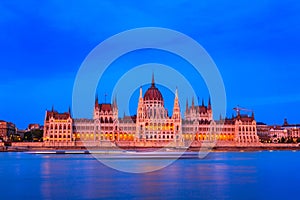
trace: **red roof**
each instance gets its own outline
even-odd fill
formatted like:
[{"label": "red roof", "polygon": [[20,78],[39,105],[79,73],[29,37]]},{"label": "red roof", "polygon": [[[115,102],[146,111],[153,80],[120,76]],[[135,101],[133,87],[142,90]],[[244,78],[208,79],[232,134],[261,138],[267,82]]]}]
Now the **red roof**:
[{"label": "red roof", "polygon": [[163,98],[161,92],[158,90],[159,89],[154,86],[156,85],[152,85],[146,92],[144,96],[144,100],[156,100],[163,101]]},{"label": "red roof", "polygon": [[99,104],[100,113],[101,111],[106,112],[104,111],[111,112],[112,110],[112,105],[110,104]]},{"label": "red roof", "polygon": [[156,100],[163,101],[163,98],[161,92],[157,89],[159,88],[156,88],[154,80],[154,74],[152,78],[152,83],[150,88],[147,90],[144,96],[144,100]]},{"label": "red roof", "polygon": [[244,122],[251,122],[255,119],[254,118],[247,115],[239,115],[235,118],[238,119]]},{"label": "red roof", "polygon": [[70,117],[71,117],[69,112],[61,113],[56,112],[58,111],[47,111],[46,118],[48,120],[52,117],[55,119],[62,120],[66,120]]}]

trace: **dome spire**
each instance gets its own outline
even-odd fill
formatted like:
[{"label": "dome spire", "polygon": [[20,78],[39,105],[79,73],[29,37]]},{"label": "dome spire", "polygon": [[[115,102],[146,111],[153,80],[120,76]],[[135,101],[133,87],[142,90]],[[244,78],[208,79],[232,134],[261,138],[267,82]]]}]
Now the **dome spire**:
[{"label": "dome spire", "polygon": [[161,93],[158,89],[157,87],[156,89],[154,78],[154,73],[152,73],[152,81],[151,85],[148,89],[144,95],[144,100],[147,101],[145,100],[150,100],[161,101],[162,105],[163,103],[163,98]]},{"label": "dome spire", "polygon": [[152,84],[150,85],[155,86],[154,73],[153,71],[152,76]]}]

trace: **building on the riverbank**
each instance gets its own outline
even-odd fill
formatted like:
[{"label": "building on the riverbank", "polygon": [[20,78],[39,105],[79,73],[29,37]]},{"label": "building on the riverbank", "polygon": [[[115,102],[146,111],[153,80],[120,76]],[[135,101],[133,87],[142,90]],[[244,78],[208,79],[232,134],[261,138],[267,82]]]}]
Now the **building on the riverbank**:
[{"label": "building on the riverbank", "polygon": [[283,137],[284,139],[287,138],[288,138],[289,134],[288,136],[288,130],[280,126],[274,126],[270,128],[269,133],[270,138],[273,143],[276,143],[281,141]]},{"label": "building on the riverbank", "polygon": [[0,120],[0,140],[5,140],[5,141],[9,139],[10,137],[11,136],[15,134],[16,132],[16,127],[14,123],[5,121],[4,120]]},{"label": "building on the riverbank", "polygon": [[28,124],[28,126],[26,130],[28,131],[37,130],[43,130],[43,126],[39,125],[41,124],[34,123],[30,123],[32,124]]},{"label": "building on the riverbank", "polygon": [[300,138],[300,124],[289,124],[287,120],[288,119],[284,119],[284,125],[283,123],[282,128],[288,131],[288,136],[292,138]]},{"label": "building on the riverbank", "polygon": [[265,141],[269,141],[271,137],[270,134],[270,130],[272,128],[268,125],[262,122],[257,122],[257,126],[256,124],[257,130],[257,134],[260,140],[260,141],[265,142]]},{"label": "building on the riverbank", "polygon": [[53,107],[51,111],[46,111],[45,115],[44,128],[44,141],[48,143],[55,142],[71,142],[74,140],[73,125],[73,120],[71,116],[70,109],[68,110],[70,111],[63,113],[56,112]]},{"label": "building on the riverbank", "polygon": [[295,143],[300,141],[300,124],[289,124],[287,120],[288,119],[284,119],[284,123],[281,125],[267,125],[263,123],[258,123],[257,126],[257,133],[261,141],[265,143]]},{"label": "building on the riverbank", "polygon": [[189,107],[188,101],[186,105],[184,118],[181,117],[181,110],[179,102],[177,88],[175,92],[173,111],[172,116],[167,112],[162,94],[156,86],[153,75],[151,85],[144,95],[141,87],[137,108],[137,115],[118,117],[118,108],[116,98],[111,104],[107,103],[99,104],[97,96],[95,100],[93,119],[72,119],[70,112],[64,113],[59,113],[55,111],[46,111],[44,129],[44,142],[66,142],[87,141],[96,142],[111,141],[117,145],[121,145],[130,142],[136,144],[141,142],[148,145],[172,143],[181,146],[195,141],[212,140],[220,140],[228,142],[247,144],[259,142],[254,114],[251,116],[238,114],[237,116],[230,118],[221,118],[218,120],[214,120],[210,98],[206,106],[203,99],[201,105],[195,105],[194,99]]}]

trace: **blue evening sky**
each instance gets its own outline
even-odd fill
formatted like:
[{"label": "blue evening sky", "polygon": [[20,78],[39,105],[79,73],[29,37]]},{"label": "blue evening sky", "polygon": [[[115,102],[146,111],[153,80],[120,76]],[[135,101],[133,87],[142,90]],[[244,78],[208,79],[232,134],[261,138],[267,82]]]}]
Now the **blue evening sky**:
[{"label": "blue evening sky", "polygon": [[[1,51],[0,58],[1,62],[0,79],[0,119],[14,122],[20,128],[25,128],[28,123],[43,123],[45,111],[53,106],[59,111],[66,111],[72,103],[72,90],[77,71],[88,53],[101,42],[113,35],[129,29],[143,27],[162,27],[177,30],[191,37],[201,44],[211,56],[218,67],[225,83],[228,111],[226,115],[230,116],[233,112],[232,108],[238,105],[254,110],[257,121],[262,121],[269,124],[282,123],[284,118],[288,118],[289,122],[294,123],[300,122],[300,20],[300,2],[296,0],[289,0],[219,1],[215,0],[205,1],[163,1],[159,0],[149,1],[59,1],[2,0],[0,4],[0,43]],[[102,82],[100,80],[98,92],[100,101],[104,101],[104,93],[110,94],[114,84],[126,71],[135,66],[145,63],[153,62],[162,63],[173,67],[172,64],[181,66],[173,66],[192,79],[194,72],[175,57],[167,53],[153,50],[147,50],[140,52],[134,52],[118,59],[107,71]],[[173,101],[173,94],[161,86],[169,113],[172,109]],[[134,114],[137,104],[137,91],[132,98],[130,111]],[[204,98],[206,102],[208,97],[207,88],[203,87],[203,83],[199,83],[199,90],[204,91],[200,98]],[[185,102],[181,102],[181,109],[185,109]],[[149,83],[152,75],[149,74]]]}]

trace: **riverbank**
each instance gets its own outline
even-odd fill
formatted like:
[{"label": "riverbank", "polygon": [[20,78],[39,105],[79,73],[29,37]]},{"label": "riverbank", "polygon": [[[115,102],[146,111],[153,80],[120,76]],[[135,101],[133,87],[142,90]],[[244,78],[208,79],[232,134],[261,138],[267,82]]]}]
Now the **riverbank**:
[{"label": "riverbank", "polygon": [[118,151],[122,150],[131,151],[143,152],[164,151],[185,151],[194,152],[205,151],[220,152],[224,151],[233,152],[240,152],[245,151],[243,152],[260,151],[299,151],[300,147],[296,144],[266,144],[244,145],[215,145],[211,145],[201,146],[195,147],[197,146],[191,146],[187,148],[179,147],[149,147],[96,147],[74,146],[75,147],[69,146],[62,146],[50,147],[29,145],[25,146],[19,146],[21,145],[16,146],[12,145],[12,146],[0,146],[0,152],[28,152],[33,151],[31,152],[38,151],[80,151],[84,152],[89,151],[105,150]]}]

